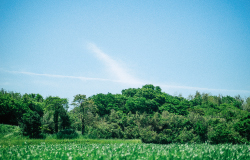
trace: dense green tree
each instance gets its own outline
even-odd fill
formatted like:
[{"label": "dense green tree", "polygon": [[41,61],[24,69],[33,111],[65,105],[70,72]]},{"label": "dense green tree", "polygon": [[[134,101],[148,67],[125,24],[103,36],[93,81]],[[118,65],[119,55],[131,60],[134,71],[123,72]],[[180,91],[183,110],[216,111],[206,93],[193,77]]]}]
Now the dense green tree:
[{"label": "dense green tree", "polygon": [[23,109],[19,100],[19,102],[11,97],[10,95],[6,94],[0,96],[0,111],[1,109],[0,116],[0,123],[8,124],[13,125],[18,125],[22,117],[24,107]]},{"label": "dense green tree", "polygon": [[202,97],[200,93],[201,92],[196,91],[196,93],[193,100],[193,104],[194,106],[199,105],[203,104],[202,103]]},{"label": "dense green tree", "polygon": [[0,93],[0,108],[1,110],[0,114],[1,118],[0,123],[10,124],[15,125],[17,125],[22,122],[21,121],[23,114],[28,112],[31,110],[38,113],[40,117],[41,116],[43,115],[43,106],[42,102],[37,102],[35,99],[36,95],[34,94],[29,94],[31,95],[25,94],[23,96],[19,93],[9,92],[7,92],[2,89]]},{"label": "dense green tree", "polygon": [[23,131],[23,133],[25,136],[29,136],[31,138],[39,138],[43,137],[41,135],[41,118],[39,114],[36,112],[31,110],[23,114],[22,120],[21,123],[21,127]]},{"label": "dense green tree", "polygon": [[132,97],[136,94],[139,89],[131,88],[127,89],[122,90],[122,95],[123,95],[127,97]]},{"label": "dense green tree", "polygon": [[51,96],[44,99],[40,94],[22,94],[0,90],[0,117],[1,115],[0,123],[4,123],[18,125],[22,128],[24,134],[32,138],[38,137],[42,133],[54,133],[71,127],[80,131],[86,136],[90,138],[141,138],[143,142],[164,144],[173,143],[190,143],[194,142],[201,143],[206,141],[214,144],[223,143],[250,143],[249,131],[250,119],[249,113],[250,109],[250,97],[244,100],[239,96],[224,96],[220,95],[216,96],[210,94],[197,92],[194,96],[191,96],[187,99],[181,96],[173,96],[163,92],[160,87],[148,84],[136,89],[132,88],[122,90],[122,94],[97,94],[88,98],[84,95],[79,94],[75,96],[72,104],[74,108],[68,112],[68,104],[66,99]]},{"label": "dense green tree", "polygon": [[200,140],[203,142],[205,142],[207,139],[208,126],[202,121],[197,121],[194,128],[195,133],[200,136]]},{"label": "dense green tree", "polygon": [[246,137],[249,142],[250,140],[250,114],[249,114],[246,116],[241,118],[240,121],[239,121],[236,123],[235,123],[234,127],[236,131],[238,131],[241,136]]},{"label": "dense green tree", "polygon": [[74,96],[74,99],[72,103],[75,107],[71,112],[71,118],[73,119],[73,123],[75,126],[75,128],[81,128],[82,134],[84,134],[85,130],[85,126],[93,123],[92,121],[94,118],[94,114],[99,113],[99,111],[94,102],[93,99],[89,98],[86,98],[86,95],[83,95],[79,94]]},{"label": "dense green tree", "polygon": [[62,110],[61,114],[60,115],[60,125],[59,125],[61,130],[67,129],[70,128],[71,124],[70,118],[67,112],[67,110]]},{"label": "dense green tree", "polygon": [[79,95],[75,95],[73,100],[72,105],[74,105],[74,106],[79,108],[79,118],[81,121],[81,127],[82,135],[84,134],[85,128],[85,121],[84,123],[85,118],[84,115],[85,111],[85,107],[87,99],[86,100],[86,95],[77,94]]},{"label": "dense green tree", "polygon": [[44,113],[44,114],[41,121],[42,127],[41,126],[42,133],[44,133],[53,134],[55,131],[54,116],[52,115],[54,115],[52,110],[46,110]]},{"label": "dense green tree", "polygon": [[45,105],[45,110],[50,111],[54,112],[53,113],[54,122],[54,126],[55,128],[54,129],[56,133],[58,132],[59,124],[59,117],[64,114],[65,111],[68,107],[68,100],[64,98],[54,97],[50,96],[46,98],[45,103],[46,107]]},{"label": "dense green tree", "polygon": [[107,94],[100,94],[94,95],[89,99],[93,100],[94,103],[97,107],[97,113],[101,116],[107,115],[111,113],[109,112],[113,109],[117,111],[119,110],[123,110],[126,108],[124,108],[127,98],[123,95],[118,94],[114,95],[114,94],[109,93]]},{"label": "dense green tree", "polygon": [[247,97],[249,98],[245,98],[247,99],[243,102],[242,109],[247,111],[250,112],[250,97]]}]

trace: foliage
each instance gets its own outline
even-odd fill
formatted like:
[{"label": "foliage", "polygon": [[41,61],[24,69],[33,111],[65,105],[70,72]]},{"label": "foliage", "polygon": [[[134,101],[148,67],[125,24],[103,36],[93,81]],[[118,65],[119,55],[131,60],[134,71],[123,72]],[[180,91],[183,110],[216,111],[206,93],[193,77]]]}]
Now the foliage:
[{"label": "foliage", "polygon": [[250,121],[249,110],[250,102],[250,97],[243,99],[238,95],[234,97],[220,95],[216,96],[205,93],[196,92],[195,95],[191,95],[186,99],[180,95],[173,96],[163,92],[159,86],[155,86],[151,84],[147,84],[139,88],[130,88],[122,90],[121,94],[101,93],[87,98],[86,95],[80,94],[75,95],[72,104],[74,108],[68,112],[68,99],[51,96],[44,98],[38,94],[22,94],[11,92],[7,92],[2,89],[0,92],[0,117],[1,115],[0,123],[15,125],[19,125],[21,127],[23,134],[32,138],[37,138],[42,134],[55,134],[47,137],[54,137],[56,133],[70,128],[82,133],[83,137],[92,138],[98,138],[115,139],[120,138],[129,139],[140,138],[143,142],[148,143],[170,144],[171,143],[201,143],[208,142],[212,144],[228,143],[237,144],[250,143],[249,131]]},{"label": "foliage", "polygon": [[98,143],[86,144],[73,143],[57,144],[50,144],[44,143],[37,145],[30,145],[24,144],[19,146],[1,147],[0,150],[0,159],[178,159],[182,160],[191,159],[220,159],[235,160],[250,159],[249,145],[238,145],[224,144],[220,145],[198,144],[173,144],[167,145],[145,144],[135,143],[135,144],[123,142],[125,143],[118,143],[102,144]]},{"label": "foliage", "polygon": [[86,124],[89,125],[93,122],[93,116],[97,111],[96,105],[94,104],[93,100],[89,99],[86,99],[86,95],[83,95],[79,94],[75,96],[74,95],[74,99],[71,105],[74,105],[75,107],[74,109],[70,111],[69,116],[71,119],[71,127],[80,130],[81,128],[82,135],[84,134],[85,130],[85,126]]},{"label": "foliage", "polygon": [[250,114],[249,114],[246,116],[241,118],[240,121],[239,121],[236,123],[235,123],[234,127],[236,131],[238,131],[240,135],[246,138],[247,138],[248,141],[250,141]]},{"label": "foliage", "polygon": [[6,124],[0,124],[0,139],[4,140],[9,139],[19,139],[23,138],[22,135],[22,131],[20,127],[19,126],[15,126]]},{"label": "foliage", "polygon": [[[53,113],[54,121],[53,119],[54,125],[54,129],[55,133],[57,133],[59,128],[59,117],[61,117],[61,120],[64,121],[66,120],[67,121],[69,120],[69,118],[65,118],[65,112],[67,111],[68,107],[68,100],[64,98],[54,97],[50,96],[46,98],[45,103],[45,110],[47,111],[51,111]],[[63,129],[68,126],[66,125],[65,127],[65,124],[68,124],[69,127],[69,125],[68,122],[62,122],[62,124],[64,124],[62,127]]]},{"label": "foliage", "polygon": [[78,135],[75,130],[71,129],[66,129],[64,130],[63,130],[57,133],[57,139],[73,139],[78,137]]},{"label": "foliage", "polygon": [[19,139],[3,139],[5,140],[0,139],[0,145],[2,148],[14,146],[19,146],[26,145],[24,146],[31,145],[35,145],[48,144],[50,145],[65,144],[69,143],[74,144],[116,144],[127,143],[125,144],[132,143],[130,144],[142,143],[140,139],[87,139],[80,135],[79,136],[77,139],[57,139],[55,134],[55,136],[54,138],[50,138],[46,137],[45,139],[29,139],[25,138]]},{"label": "foliage", "polygon": [[103,138],[107,139],[112,138],[123,138],[123,134],[121,128],[118,124],[114,123],[108,123],[104,121],[101,122],[96,125],[92,127],[88,127],[88,131],[87,133],[89,138]]},{"label": "foliage", "polygon": [[41,131],[41,124],[40,117],[37,112],[31,111],[28,112],[23,114],[21,125],[20,125],[23,131],[24,136],[29,136],[31,138],[42,138]]},{"label": "foliage", "polygon": [[20,120],[23,113],[26,108],[23,108],[21,105],[21,100],[19,100],[13,99],[9,93],[5,92],[4,94],[0,94],[0,110],[1,110],[0,114],[1,120],[0,118],[0,123],[15,125],[18,125],[18,123]]}]

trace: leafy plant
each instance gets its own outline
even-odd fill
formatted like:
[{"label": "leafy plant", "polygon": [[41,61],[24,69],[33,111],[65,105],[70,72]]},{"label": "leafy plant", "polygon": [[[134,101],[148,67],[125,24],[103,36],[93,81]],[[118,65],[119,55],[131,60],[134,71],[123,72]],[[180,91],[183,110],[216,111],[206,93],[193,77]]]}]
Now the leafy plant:
[{"label": "leafy plant", "polygon": [[55,135],[57,135],[57,139],[73,139],[78,137],[78,135],[76,131],[72,129],[67,129],[60,131]]}]

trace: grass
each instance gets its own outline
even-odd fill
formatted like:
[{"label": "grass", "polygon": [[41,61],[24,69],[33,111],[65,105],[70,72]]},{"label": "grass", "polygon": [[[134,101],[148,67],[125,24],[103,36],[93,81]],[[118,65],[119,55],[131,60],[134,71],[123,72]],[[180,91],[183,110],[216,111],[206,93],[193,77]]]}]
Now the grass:
[{"label": "grass", "polygon": [[76,160],[81,159],[150,159],[183,160],[181,159],[190,160],[188,159],[197,160],[210,160],[214,159],[227,160],[250,160],[250,145],[237,145],[227,144],[211,145],[206,143],[202,144],[172,144],[166,145],[148,144],[144,144],[138,139],[127,140],[119,139],[88,139],[84,136],[80,136],[76,139],[56,139],[56,135],[47,135],[45,139],[29,139],[21,135],[20,128],[15,126],[1,125],[0,123],[0,160],[10,159],[68,159]]},{"label": "grass", "polygon": [[2,124],[0,124],[0,139],[22,139],[27,137],[23,137],[22,134],[21,128],[17,126]]},{"label": "grass", "polygon": [[197,144],[181,144],[159,145],[153,144],[131,143],[112,143],[104,144],[98,143],[82,144],[76,143],[54,144],[49,144],[43,143],[38,145],[30,145],[26,144],[15,146],[4,147],[0,147],[0,159],[68,159],[76,160],[81,159],[163,159],[190,160],[188,159],[197,160],[209,160],[213,159],[228,160],[245,160],[250,159],[249,145],[239,145],[223,144],[219,145]]},{"label": "grass", "polygon": [[9,146],[26,145],[32,145],[49,144],[64,144],[68,143],[81,144],[91,144],[95,143],[100,144],[111,144],[118,143],[116,144],[123,143],[141,143],[141,140],[139,139],[124,140],[122,139],[16,139],[12,140],[8,139],[9,140],[0,140],[0,145],[2,148],[5,147]]},{"label": "grass", "polygon": [[79,134],[82,132],[78,132],[79,136],[78,138],[74,139],[57,139],[56,136],[57,138],[56,134],[48,134],[45,139],[30,139],[27,137],[22,136],[22,134],[21,129],[17,126],[2,124],[0,124],[0,145],[2,148],[4,147],[22,145],[32,145],[49,144],[63,144],[67,143],[82,144],[80,143],[89,144],[96,143],[100,144],[104,144],[123,143],[141,143],[141,140],[137,139],[130,140],[114,139],[89,139]]}]

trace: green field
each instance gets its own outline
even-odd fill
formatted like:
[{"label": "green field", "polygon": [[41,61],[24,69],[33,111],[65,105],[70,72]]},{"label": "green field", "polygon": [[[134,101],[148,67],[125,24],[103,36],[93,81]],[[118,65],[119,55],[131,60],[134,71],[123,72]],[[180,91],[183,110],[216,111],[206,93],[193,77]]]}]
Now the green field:
[{"label": "green field", "polygon": [[[250,159],[249,145],[233,145],[229,144],[211,145],[205,143],[203,144],[172,144],[168,145],[146,144],[138,143],[139,141],[132,141],[115,140],[111,141],[99,140],[93,140],[93,144],[90,139],[88,143],[84,142],[80,143],[80,141],[72,142],[61,141],[62,144],[56,144],[55,141],[50,143],[42,142],[39,144],[32,145],[31,142],[25,142],[21,145],[9,145],[7,146],[2,144],[0,147],[0,160],[13,159],[70,159],[74,160],[87,159],[181,159],[185,160],[189,159],[200,160],[212,159],[227,160],[246,160]],[[122,141],[125,143],[120,143]]]},{"label": "green field", "polygon": [[15,140],[6,139],[8,140],[0,139],[0,145],[2,148],[11,146],[24,145],[30,145],[51,144],[64,144],[68,143],[77,144],[83,144],[81,143],[87,144],[91,144],[95,143],[102,144],[106,144],[123,143],[142,143],[140,139],[125,139],[127,140],[119,139],[86,139],[81,138],[77,139],[13,139]]}]

